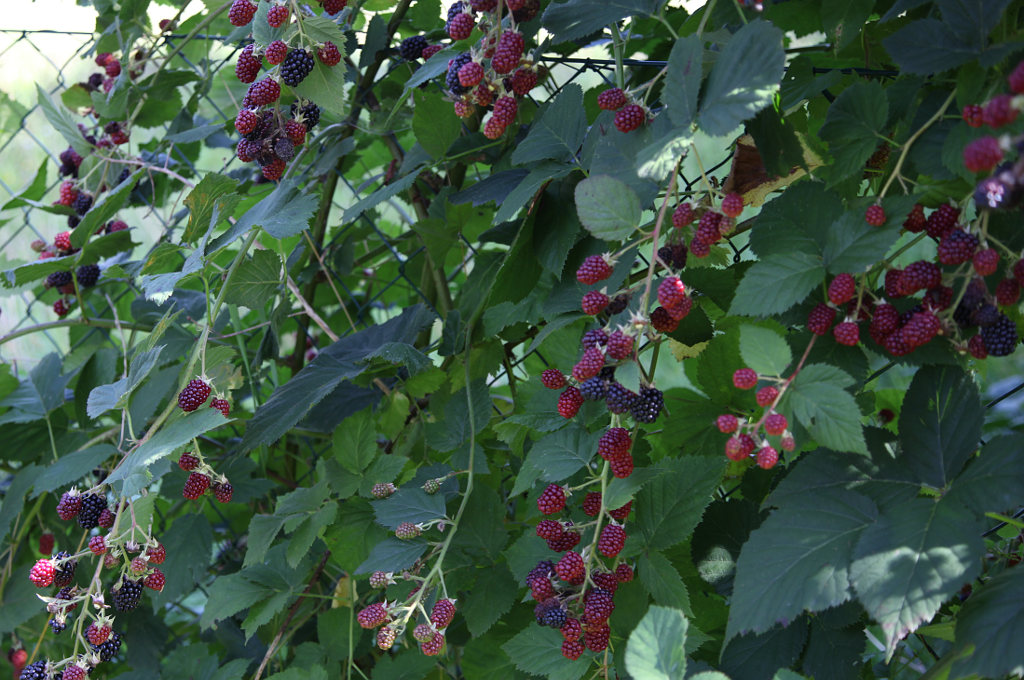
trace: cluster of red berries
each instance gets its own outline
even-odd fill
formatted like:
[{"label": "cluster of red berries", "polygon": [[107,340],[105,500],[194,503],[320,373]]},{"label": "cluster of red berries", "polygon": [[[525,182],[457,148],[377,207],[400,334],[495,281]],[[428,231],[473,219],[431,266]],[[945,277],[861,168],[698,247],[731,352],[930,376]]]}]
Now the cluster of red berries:
[{"label": "cluster of red berries", "polygon": [[[730,460],[738,462],[746,460],[753,456],[757,465],[763,469],[771,469],[777,464],[780,451],[769,443],[769,437],[778,437],[779,447],[785,451],[794,451],[796,442],[788,428],[788,419],[775,410],[782,393],[775,385],[769,384],[758,389],[755,395],[756,404],[765,410],[758,420],[742,418],[730,413],[720,415],[714,422],[721,433],[731,435],[725,445],[725,454]],[[754,389],[762,377],[750,368],[741,368],[734,372],[733,383],[736,388],[745,390]]]},{"label": "cluster of red berries", "polygon": [[[307,135],[320,120],[320,111],[315,103],[300,99],[292,103],[286,115],[279,102],[282,95],[281,83],[295,88],[311,73],[315,65],[314,55],[326,67],[334,67],[341,62],[341,52],[337,45],[329,41],[305,46],[301,44],[290,45],[282,39],[274,39],[268,45],[249,44],[240,52],[235,68],[236,78],[250,85],[235,120],[235,127],[242,138],[236,147],[236,156],[244,162],[255,162],[260,166],[263,177],[272,182],[280,179],[289,161],[295,157],[296,149],[304,144]],[[249,0],[234,0],[228,17],[235,26],[244,26],[253,21],[257,6]],[[272,28],[282,28],[292,19],[289,10],[285,4],[273,4],[268,10],[266,21]],[[338,13],[347,3],[343,0],[339,2],[323,2],[327,14]],[[276,67],[277,71],[257,81],[264,57],[271,67]],[[300,30],[295,38],[301,40],[302,34]]]},{"label": "cluster of red berries", "polygon": [[[61,317],[66,316],[72,308],[76,291],[76,282],[79,291],[96,286],[102,271],[97,264],[80,265],[76,270],[63,270],[51,273],[44,279],[44,289],[56,289],[62,296],[53,305],[54,311]],[[63,257],[77,253],[79,249],[71,247],[70,232],[57,233],[51,245],[41,240],[32,241],[31,248],[39,253],[39,259],[43,260],[55,257]],[[108,233],[122,229],[127,229],[127,225],[118,220],[101,227],[100,231]],[[119,224],[117,228],[111,229],[111,224]]]},{"label": "cluster of red berries", "polygon": [[[357,622],[365,629],[373,629],[381,627],[376,636],[376,645],[383,650],[388,650],[393,646],[397,638],[404,630],[409,618],[415,609],[414,605],[405,606],[398,603],[389,603],[385,601],[371,604],[359,611],[357,615]],[[452,621],[456,612],[455,601],[448,598],[439,598],[432,606],[429,619],[416,625],[413,630],[413,637],[419,644],[422,653],[427,656],[436,656],[442,652],[445,644],[445,631]],[[375,572],[370,579],[371,586],[377,589],[383,589],[395,582],[391,573]],[[409,596],[416,598],[418,588]]]},{"label": "cluster of red berries", "polygon": [[[614,510],[604,507],[601,492],[588,492],[582,503],[582,512],[593,519],[593,530],[601,532],[596,536],[596,552],[573,550],[581,539],[580,530],[589,527],[590,523],[579,526],[568,520],[543,519],[537,524],[536,533],[554,551],[562,554],[558,561],[544,560],[537,564],[527,576],[526,583],[536,604],[534,612],[538,624],[559,629],[563,635],[562,654],[572,660],[578,659],[586,648],[599,653],[608,647],[610,632],[608,620],[614,609],[613,596],[619,584],[632,580],[634,573],[630,565],[617,559],[628,538],[622,524],[631,511],[632,501]],[[538,509],[546,516],[564,511],[566,502],[565,488],[553,484],[545,488],[538,500]]]},{"label": "cluster of red berries", "polygon": [[[539,3],[534,0],[460,0],[450,6],[444,28],[453,41],[466,40],[477,26],[482,30],[482,37],[469,51],[461,53],[449,61],[445,77],[445,84],[458,116],[466,119],[474,114],[476,106],[493,111],[483,125],[483,134],[490,139],[498,139],[515,120],[518,110],[517,97],[526,96],[539,82],[538,72],[529,58],[524,58],[525,40],[515,25],[532,19],[539,11]],[[418,35],[403,39],[397,51],[404,60],[428,59],[442,49],[443,45],[428,43],[425,37]],[[503,15],[513,18],[507,27],[501,20]]]},{"label": "cluster of red berries", "polygon": [[[177,402],[180,409],[185,412],[192,412],[198,409],[210,397],[212,390],[211,386],[199,377],[191,380],[179,394]],[[230,414],[230,403],[225,399],[216,397],[210,401],[209,406],[221,412],[225,418]]]},{"label": "cluster of red berries", "polygon": [[689,243],[689,251],[694,257],[703,258],[710,254],[710,248],[735,230],[736,218],[742,213],[744,202],[741,194],[731,193],[724,196],[717,211],[709,207],[698,210],[689,202],[680,203],[674,210],[672,216],[673,228],[681,230],[686,228],[696,220],[697,226]]},{"label": "cluster of red berries", "polygon": [[627,133],[633,131],[646,123],[650,116],[650,110],[635,101],[621,88],[616,87],[604,90],[599,94],[597,102],[600,109],[615,112],[614,123],[619,132]]},{"label": "cluster of red berries", "polygon": [[204,495],[212,495],[219,503],[227,503],[232,500],[233,488],[225,476],[216,474],[199,453],[183,452],[179,458],[178,463],[180,469],[190,473],[184,485],[182,495],[186,500],[197,500]]}]

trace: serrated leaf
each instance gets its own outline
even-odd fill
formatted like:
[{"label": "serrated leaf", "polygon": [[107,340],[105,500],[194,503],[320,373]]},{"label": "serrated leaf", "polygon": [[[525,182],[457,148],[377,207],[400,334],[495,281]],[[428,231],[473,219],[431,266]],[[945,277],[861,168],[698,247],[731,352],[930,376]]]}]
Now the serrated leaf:
[{"label": "serrated leaf", "polygon": [[957,36],[952,28],[938,19],[927,18],[908,23],[882,41],[883,46],[902,72],[909,74],[929,75],[955,68],[978,57],[980,53],[980,49]]},{"label": "serrated leaf", "polygon": [[845,390],[844,386],[854,383],[849,375],[834,367],[822,364],[812,364],[804,367],[783,397],[783,404],[792,410],[795,416],[817,442],[823,446],[837,451],[867,454],[861,422],[861,412],[853,396]]},{"label": "serrated leaf", "polygon": [[[73,247],[82,248],[104,223],[110,220],[122,207],[127,200],[136,183],[144,176],[144,170],[140,168],[133,172],[124,180],[99,196],[77,226],[71,231],[70,240]],[[98,241],[105,237],[99,237],[93,240]]]},{"label": "serrated leaf", "polygon": [[973,654],[955,663],[950,677],[959,678],[973,675],[985,678],[1020,676],[1024,671],[1024,647],[1020,644],[1024,631],[1024,570],[1016,568],[1006,570],[991,579],[981,588],[975,590],[956,618],[955,638],[957,651],[968,650],[973,644]]},{"label": "serrated leaf", "polygon": [[392,537],[388,537],[374,546],[366,560],[354,570],[354,574],[364,574],[376,571],[393,571],[397,572],[410,566],[425,553],[428,546],[423,539],[403,540]]},{"label": "serrated leaf", "polygon": [[820,284],[825,274],[820,256],[799,252],[773,254],[763,258],[750,267],[737,288],[730,310],[730,314],[764,317],[784,312],[805,299],[812,290]]},{"label": "serrated leaf", "polygon": [[826,230],[827,235],[823,255],[826,268],[832,274],[847,273],[858,274],[869,268],[872,264],[881,260],[900,236],[901,228],[900,224],[885,225],[877,227],[867,224],[862,214],[846,212]]},{"label": "serrated leaf", "polygon": [[285,518],[274,515],[254,515],[250,520],[248,527],[248,537],[245,560],[242,567],[246,567],[263,563],[266,554],[274,540],[284,525]]},{"label": "serrated leaf", "polygon": [[705,507],[710,503],[712,493],[719,483],[725,466],[725,460],[702,457],[687,456],[678,459],[661,461],[661,466],[667,468],[667,472],[651,481],[637,496],[635,506],[640,532],[647,547],[653,549],[667,548],[686,540],[700,520]]},{"label": "serrated leaf", "polygon": [[413,111],[412,128],[418,143],[435,159],[442,158],[463,129],[460,119],[453,113],[451,103],[447,101],[438,93],[416,90],[414,94],[415,104]]},{"label": "serrated leaf", "polygon": [[747,366],[761,375],[776,376],[781,376],[792,361],[792,352],[783,337],[773,330],[759,326],[743,325],[740,329],[740,353]]},{"label": "serrated leaf", "polygon": [[934,616],[943,604],[979,572],[985,551],[980,524],[976,516],[954,500],[915,498],[893,509],[864,531],[855,549],[850,578],[861,604],[880,625],[885,639],[887,659],[891,658],[899,641]]},{"label": "serrated leaf", "polygon": [[874,6],[874,0],[848,0],[841,2],[824,2],[821,6],[821,12],[822,24],[829,41],[833,43],[837,51],[842,49],[858,37]]},{"label": "serrated leaf", "polygon": [[91,147],[77,127],[77,123],[63,106],[58,106],[49,95],[37,84],[37,95],[38,103],[48,121],[53,128],[57,130],[74,149],[80,155],[84,158],[89,156],[91,152]]},{"label": "serrated leaf", "polygon": [[668,60],[663,97],[670,118],[677,126],[686,126],[692,124],[697,112],[698,98],[702,76],[703,43],[699,36],[691,35],[676,40],[673,46]]},{"label": "serrated leaf", "polygon": [[1019,455],[1024,448],[1024,435],[1003,435],[992,439],[986,444],[977,458],[971,460],[965,470],[953,481],[948,495],[979,514],[990,511],[1002,512],[1009,511],[1017,506],[1020,499],[1020,489],[1024,488],[1024,456]]},{"label": "serrated leaf", "polygon": [[819,131],[819,136],[828,143],[834,161],[829,167],[830,184],[835,184],[855,173],[861,173],[866,162],[874,152],[879,141],[875,134],[882,132],[888,117],[889,107],[885,91],[879,83],[874,81],[866,82],[861,81],[850,86],[841,93],[829,107],[825,123]]},{"label": "serrated leaf", "polygon": [[586,178],[577,184],[574,193],[577,212],[581,223],[594,237],[611,242],[626,240],[639,226],[641,216],[641,208],[638,196],[631,188],[620,180],[606,175],[599,175]]},{"label": "serrated leaf", "polygon": [[187,242],[193,243],[204,234],[209,227],[211,219],[216,209],[222,221],[230,216],[241,197],[235,193],[238,183],[235,179],[216,173],[207,173],[183,200],[189,211],[189,220],[182,238]]},{"label": "serrated leaf", "polygon": [[699,121],[700,129],[712,136],[721,136],[731,133],[744,121],[753,117],[761,110],[770,105],[784,73],[785,57],[782,31],[770,23],[755,19],[735,33],[717,58],[709,76],[701,106]]},{"label": "serrated leaf", "polygon": [[373,460],[377,453],[376,436],[376,429],[372,411],[365,409],[345,419],[339,427],[334,432],[332,445],[334,456],[346,469],[355,474],[360,474]]},{"label": "serrated leaf", "polygon": [[477,576],[472,589],[474,596],[467,599],[461,609],[461,613],[465,618],[468,629],[473,637],[478,637],[485,633],[510,609],[517,599],[518,585],[505,565],[495,565],[488,568],[477,570]]},{"label": "serrated leaf", "polygon": [[795,622],[785,627],[777,626],[762,635],[747,635],[733,638],[722,649],[720,668],[733,680],[766,680],[772,677],[778,669],[789,667],[797,661],[804,646],[807,636],[807,626],[806,619],[802,617]]},{"label": "serrated leaf", "polygon": [[546,107],[540,117],[534,121],[526,138],[516,146],[511,158],[513,165],[524,165],[547,159],[569,161],[575,158],[586,132],[587,122],[583,105],[583,91],[579,85],[573,83],[564,87]]},{"label": "serrated leaf", "polygon": [[19,382],[18,386],[0,401],[0,408],[7,407],[8,411],[0,416],[0,422],[28,422],[41,419],[64,403],[64,389],[74,374],[61,374],[61,360],[57,353],[50,353],[43,357],[29,373],[27,378]]},{"label": "serrated leaf", "polygon": [[920,481],[936,488],[943,488],[959,473],[978,445],[984,418],[984,414],[977,386],[968,374],[958,367],[948,366],[926,366],[917,372],[904,399],[899,422],[900,459],[911,469]]},{"label": "serrated leaf", "polygon": [[207,628],[217,621],[232,616],[264,599],[268,594],[268,589],[248,580],[240,573],[235,573],[220,577],[209,587],[209,598],[200,621],[201,628]]},{"label": "serrated leaf", "polygon": [[420,488],[405,487],[399,490],[386,499],[376,501],[373,505],[377,522],[386,528],[393,529],[403,522],[419,523],[441,518],[445,516],[445,504],[443,494],[428,495]]},{"label": "serrated leaf", "polygon": [[667,472],[665,468],[655,467],[637,468],[626,478],[613,478],[609,483],[605,491],[603,498],[606,507],[615,510],[629,502],[640,488],[649,481]]},{"label": "serrated leaf", "polygon": [[839,195],[826,189],[823,183],[805,181],[788,188],[777,197],[765,204],[751,232],[750,245],[761,258],[774,254],[784,254],[792,252],[802,252],[808,254],[819,254],[824,247],[826,235],[823,226],[834,223],[843,213],[843,206]]},{"label": "serrated leaf", "polygon": [[33,497],[49,492],[73,483],[101,465],[118,451],[107,443],[82,449],[60,457],[57,461],[50,464],[35,480],[33,486]]},{"label": "serrated leaf", "polygon": [[552,482],[564,480],[585,466],[594,456],[600,432],[589,433],[582,427],[574,423],[568,427],[545,436],[533,445],[524,462],[511,493],[514,496],[527,490],[539,479]]},{"label": "serrated leaf", "polygon": [[415,170],[410,173],[380,188],[351,206],[347,208],[342,218],[343,223],[351,222],[368,210],[410,188],[418,176],[418,172]]},{"label": "serrated leaf", "polygon": [[652,605],[629,636],[625,656],[625,667],[635,680],[674,680],[685,676],[686,658],[685,644],[689,622],[683,612],[677,609]]},{"label": "serrated leaf", "polygon": [[258,310],[263,309],[268,302],[274,299],[281,285],[283,275],[279,254],[269,250],[257,250],[249,257],[244,259],[239,265],[224,294],[225,302]]},{"label": "serrated leaf", "polygon": [[530,624],[501,647],[518,669],[524,672],[553,680],[578,680],[587,670],[588,664],[568,661],[561,653],[562,637],[557,630],[542,628],[536,622]]},{"label": "serrated leaf", "polygon": [[542,18],[542,25],[555,36],[556,42],[573,41],[599,31],[606,26],[633,15],[647,15],[655,12],[658,4],[657,0],[568,0],[567,2],[553,3],[546,9]]},{"label": "serrated leaf", "polygon": [[323,532],[335,519],[338,509],[336,505],[326,505],[318,510],[312,515],[303,521],[294,531],[286,549],[286,563],[294,569],[308,553],[313,544]]},{"label": "serrated leaf", "polygon": [[871,500],[852,491],[833,489],[826,492],[818,492],[803,501],[792,501],[777,510],[757,529],[752,532],[737,560],[735,582],[725,640],[746,633],[764,633],[780,622],[792,621],[805,611],[821,611],[845,602],[851,595],[849,571],[855,546],[863,531],[877,519],[877,509]]},{"label": "serrated leaf", "polygon": [[651,551],[641,554],[637,564],[639,580],[654,601],[667,606],[678,608],[692,615],[692,610],[687,589],[681,577],[676,569],[664,554],[658,551]]}]

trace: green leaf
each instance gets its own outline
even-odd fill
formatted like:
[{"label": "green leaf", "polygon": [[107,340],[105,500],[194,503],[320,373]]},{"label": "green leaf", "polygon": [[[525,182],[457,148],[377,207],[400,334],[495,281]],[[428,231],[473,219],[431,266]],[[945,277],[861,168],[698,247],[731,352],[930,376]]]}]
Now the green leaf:
[{"label": "green leaf", "polygon": [[413,113],[412,127],[417,142],[435,159],[442,158],[463,129],[460,119],[453,113],[451,103],[447,101],[438,93],[416,90],[414,93],[415,105]]},{"label": "green leaf", "polygon": [[663,553],[656,551],[641,554],[638,563],[638,573],[639,579],[644,588],[650,595],[654,601],[670,607],[675,607],[692,614],[692,610],[687,588],[677,570]]},{"label": "green leaf", "polygon": [[1024,435],[1003,435],[992,439],[984,446],[979,457],[970,461],[966,469],[953,482],[948,495],[979,514],[990,511],[1012,511],[1020,502],[1020,489],[1024,488],[1024,456],[1019,455],[1024,448]]},{"label": "green leaf", "polygon": [[751,232],[750,245],[761,258],[775,254],[784,254],[797,251],[811,255],[819,254],[825,245],[824,225],[832,224],[844,213],[841,198],[835,193],[826,189],[823,183],[805,181],[788,188],[777,197],[765,204]]},{"label": "green leaf", "polygon": [[795,416],[817,442],[823,446],[838,451],[867,454],[861,422],[861,413],[853,396],[843,388],[853,383],[849,375],[832,366],[823,364],[811,364],[803,368],[783,397],[784,406],[792,409]]},{"label": "green leaf", "polygon": [[290,567],[295,568],[309,552],[314,542],[323,534],[325,529],[334,522],[339,508],[335,505],[327,505],[319,509],[311,516],[305,519],[293,533],[286,549],[286,562]]},{"label": "green leaf", "polygon": [[629,637],[625,655],[625,664],[628,671],[635,680],[673,680],[684,677],[686,666],[685,643],[689,621],[681,610],[652,605]]},{"label": "green leaf", "polygon": [[699,36],[692,35],[676,39],[668,60],[663,98],[668,110],[668,115],[677,126],[686,126],[692,124],[697,112],[698,98],[702,76],[703,44]]},{"label": "green leaf", "polygon": [[641,217],[641,208],[639,199],[635,192],[622,181],[606,175],[598,175],[586,178],[577,184],[575,191],[575,201],[578,215],[581,223],[594,237],[611,242],[621,241],[628,238],[638,227]]},{"label": "green leaf", "polygon": [[190,513],[177,517],[160,539],[167,548],[167,557],[163,568],[166,578],[166,584],[162,591],[151,595],[160,606],[169,604],[194,591],[197,583],[203,578],[214,554],[213,549],[213,531],[210,523],[202,514]]},{"label": "green leaf", "polygon": [[344,337],[326,348],[290,380],[277,389],[265,403],[259,407],[247,426],[242,445],[243,450],[274,442],[303,418],[310,408],[336,389],[341,382],[361,374],[364,368],[357,362],[371,354],[385,342],[412,342],[421,329],[433,321],[433,315],[422,305],[415,305],[405,309],[402,314],[384,323]]},{"label": "green leaf", "polygon": [[[145,170],[139,167],[124,180],[100,195],[78,225],[71,233],[70,238],[72,246],[76,248],[83,248],[100,227],[114,217],[127,200],[136,183],[144,176]],[[104,237],[100,237],[94,240],[98,241]]]},{"label": "green leaf", "polygon": [[735,583],[725,640],[750,632],[758,634],[768,631],[780,621],[792,621],[805,611],[816,612],[841,604],[851,597],[849,571],[855,546],[863,531],[877,519],[877,509],[870,499],[842,488],[808,494],[805,500],[792,500],[776,511],[757,529],[752,532],[737,561]]},{"label": "green leaf", "polygon": [[410,188],[418,177],[418,171],[414,171],[385,185],[346,209],[342,219],[343,224],[353,221],[366,211]]},{"label": "green leaf", "polygon": [[230,216],[241,198],[236,192],[238,181],[217,173],[207,173],[182,201],[189,209],[189,220],[182,238],[185,242],[193,243],[209,229],[212,217],[216,209],[222,221]]},{"label": "green leaf", "polygon": [[890,248],[900,237],[902,221],[877,227],[868,224],[861,212],[848,211],[828,227],[823,255],[826,268],[831,274],[850,273],[855,275],[867,270],[875,263],[883,259]]},{"label": "green leaf", "polygon": [[568,0],[567,2],[553,3],[546,9],[542,18],[542,25],[555,36],[556,43],[576,40],[601,30],[606,26],[633,15],[647,15],[655,12],[658,4],[657,0]]},{"label": "green leaf", "polygon": [[589,664],[569,661],[561,653],[562,637],[557,630],[543,628],[534,622],[530,624],[501,647],[518,669],[524,672],[553,680],[578,680],[587,670]]},{"label": "green leaf", "polygon": [[6,587],[0,593],[4,606],[0,608],[0,634],[10,633],[38,613],[40,603],[37,597],[38,591],[28,578],[9,578],[6,582]]},{"label": "green leaf", "polygon": [[969,375],[957,366],[926,366],[917,372],[904,399],[899,421],[899,439],[901,447],[901,457],[921,482],[937,488],[943,488],[959,473],[978,445],[984,418],[984,414],[977,386]]},{"label": "green leaf", "polygon": [[64,389],[74,374],[61,375],[61,359],[57,353],[50,353],[43,357],[29,373],[28,378],[20,382],[15,390],[0,400],[0,408],[6,407],[11,409],[0,417],[0,422],[29,422],[45,418],[47,414],[60,406],[64,403]]},{"label": "green leaf", "polygon": [[801,668],[807,675],[815,680],[856,680],[861,677],[860,672],[863,666],[861,659],[865,646],[865,633],[863,627],[858,625],[840,628],[833,628],[822,624],[820,617],[811,623],[809,639],[804,654]]},{"label": "green leaf", "polygon": [[770,680],[778,669],[789,667],[797,661],[804,646],[807,636],[807,625],[805,617],[801,618],[785,627],[777,626],[762,635],[748,635],[736,637],[729,641],[722,650],[720,668],[733,680]]},{"label": "green leaf", "polygon": [[262,564],[268,550],[285,523],[285,518],[274,515],[254,515],[250,520],[248,527],[248,539],[246,553],[243,568],[258,564]]},{"label": "green leaf", "polygon": [[776,376],[781,376],[792,361],[792,352],[783,337],[773,330],[759,326],[743,325],[740,329],[740,349],[741,355],[746,365],[761,375]]},{"label": "green leaf", "polygon": [[70,484],[80,479],[104,463],[112,456],[117,453],[116,449],[108,444],[102,444],[79,450],[63,456],[58,460],[47,467],[44,472],[35,479],[33,497],[45,493],[50,492]]},{"label": "green leaf", "polygon": [[958,37],[952,28],[938,19],[928,18],[908,23],[881,42],[887,52],[903,73],[920,75],[931,75],[955,68],[978,57],[981,51],[978,47]]},{"label": "green leaf", "polygon": [[505,613],[509,611],[518,598],[518,585],[505,565],[495,565],[488,568],[476,570],[477,574],[472,590],[474,596],[467,599],[461,607],[461,613],[465,618],[470,634],[474,637],[479,637],[488,631]]},{"label": "green leaf", "polygon": [[420,488],[405,487],[399,490],[386,499],[377,501],[373,503],[377,522],[386,528],[393,529],[403,522],[419,523],[441,518],[445,516],[445,504],[443,494],[428,495]]},{"label": "green leaf", "polygon": [[609,483],[603,497],[606,507],[614,510],[623,506],[632,499],[636,492],[649,481],[665,473],[666,469],[658,467],[650,467],[646,468],[637,468],[626,478],[613,478]]},{"label": "green leaf", "polygon": [[818,134],[828,145],[834,160],[829,167],[830,184],[835,184],[855,173],[860,175],[866,162],[874,152],[879,140],[875,133],[882,133],[888,116],[889,107],[885,91],[879,83],[874,81],[861,81],[845,89],[829,107],[825,122]]},{"label": "green leaf", "polygon": [[24,500],[28,491],[32,486],[35,480],[45,469],[34,464],[28,464],[21,468],[15,475],[5,490],[2,503],[0,503],[0,539],[5,538],[12,522],[24,509]]},{"label": "green leaf", "polygon": [[514,496],[527,490],[539,479],[552,482],[564,480],[585,466],[595,454],[600,432],[589,433],[581,426],[575,422],[567,427],[546,436],[533,445],[517,477],[511,495]]},{"label": "green leaf", "polygon": [[260,226],[272,236],[281,239],[296,235],[306,228],[308,221],[318,206],[318,201],[315,196],[301,192],[293,179],[281,182],[269,195],[254,206],[241,217],[235,227],[244,233],[252,226]]},{"label": "green leaf", "polygon": [[668,469],[667,473],[654,479],[636,495],[636,510],[640,532],[647,547],[653,549],[669,548],[687,539],[699,522],[705,508],[711,500],[711,494],[718,485],[725,466],[725,461],[718,458],[687,456],[678,459],[662,461],[661,465]]},{"label": "green leaf", "polygon": [[268,301],[272,301],[280,288],[283,275],[279,254],[270,250],[256,250],[251,257],[246,258],[240,263],[223,296],[226,302],[256,310],[262,310]]},{"label": "green leaf", "polygon": [[833,44],[836,51],[840,50],[859,37],[864,26],[874,6],[874,0],[845,0],[841,2],[824,2],[821,6],[821,14],[822,24],[829,41]]},{"label": "green leaf", "polygon": [[950,677],[959,678],[973,675],[986,678],[1020,676],[1024,671],[1024,647],[1019,643],[1024,637],[1024,570],[1017,568],[1005,570],[974,591],[957,617],[955,630],[956,650],[967,650],[973,645],[973,655],[956,663]]},{"label": "green leaf", "polygon": [[[341,64],[334,66],[327,66],[317,59],[313,69],[307,77],[298,85],[290,87],[297,96],[313,101],[324,110],[339,117],[343,117],[347,111],[345,94],[349,85],[346,79],[346,71]],[[344,55],[345,41],[335,43]]]},{"label": "green leaf", "polygon": [[229,617],[265,599],[269,594],[268,589],[245,578],[241,572],[218,577],[209,588],[209,596],[200,621],[201,628],[208,628],[215,622]]},{"label": "green leaf", "polygon": [[80,155],[84,158],[89,156],[91,152],[91,147],[77,127],[77,123],[71,115],[62,105],[58,105],[40,85],[36,84],[38,103],[48,121],[75,150]]},{"label": "green leaf", "polygon": [[195,412],[181,417],[162,428],[157,434],[130,453],[112,473],[105,480],[106,484],[120,483],[118,491],[121,495],[132,496],[139,493],[150,481],[149,467],[187,444],[193,439],[209,430],[232,423],[231,418],[226,418],[216,409],[202,408]]},{"label": "green leaf", "polygon": [[[504,197],[493,219],[495,223],[512,220],[523,206],[528,204],[543,186],[572,172],[572,166],[553,162],[539,163],[530,170],[529,174]],[[567,241],[568,245],[563,248],[544,249],[544,244],[536,244],[539,258],[546,269],[551,266],[551,260],[558,257],[557,253],[563,253],[575,243],[580,224],[573,216],[562,213],[560,217],[559,228],[546,231],[541,238]],[[547,201],[541,203],[541,211],[547,206]],[[556,274],[560,277],[560,269]],[[543,218],[538,217],[538,222]],[[560,264],[564,264],[564,258]]]},{"label": "green leaf", "polygon": [[899,641],[934,616],[942,605],[979,572],[985,552],[980,523],[975,515],[949,497],[937,500],[914,498],[888,512],[864,531],[855,549],[850,578],[861,604],[881,626],[885,639],[887,660],[892,656]]},{"label": "green leaf", "polygon": [[393,571],[397,572],[410,566],[423,555],[429,545],[423,539],[401,540],[393,537],[389,537],[374,545],[367,559],[354,570],[354,574],[364,574],[376,571]]},{"label": "green leaf", "polygon": [[782,31],[770,23],[760,20],[754,20],[744,26],[732,36],[716,60],[708,79],[700,111],[699,124],[703,131],[712,136],[726,135],[734,131],[741,123],[753,117],[761,110],[770,105],[784,73],[785,57]]},{"label": "green leaf", "polygon": [[750,267],[737,288],[729,314],[765,317],[784,312],[805,299],[810,292],[821,283],[825,273],[820,256],[797,252],[774,254],[763,258]]},{"label": "green leaf", "polygon": [[514,165],[527,165],[540,160],[551,159],[563,161],[569,161],[575,158],[587,130],[587,122],[583,105],[583,91],[579,85],[573,83],[564,87],[553,100],[544,108],[542,113],[530,127],[529,135],[515,147],[511,160]]},{"label": "green leaf", "polygon": [[333,449],[334,457],[349,471],[355,474],[359,474],[368,467],[377,454],[376,433],[376,426],[371,409],[364,409],[342,421],[342,425],[334,431],[333,440]]},{"label": "green leaf", "polygon": [[306,39],[314,43],[333,42],[341,51],[343,57],[345,54],[346,37],[338,23],[334,20],[326,16],[311,16],[301,15],[301,22],[302,32]]}]

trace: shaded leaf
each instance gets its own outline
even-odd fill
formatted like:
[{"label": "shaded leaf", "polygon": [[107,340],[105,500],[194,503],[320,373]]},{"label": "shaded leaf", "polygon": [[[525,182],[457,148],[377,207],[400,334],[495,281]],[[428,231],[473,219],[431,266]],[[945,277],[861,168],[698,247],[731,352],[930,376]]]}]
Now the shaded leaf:
[{"label": "shaded leaf", "polygon": [[652,605],[629,637],[625,655],[625,665],[630,674],[637,680],[673,680],[685,676],[686,656],[685,645],[688,623],[685,615],[681,610]]}]

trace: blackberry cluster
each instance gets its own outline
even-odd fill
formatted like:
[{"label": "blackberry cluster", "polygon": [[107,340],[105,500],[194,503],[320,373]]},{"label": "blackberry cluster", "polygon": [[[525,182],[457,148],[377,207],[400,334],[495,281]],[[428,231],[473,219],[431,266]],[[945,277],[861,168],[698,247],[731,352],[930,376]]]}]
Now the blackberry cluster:
[{"label": "blackberry cluster", "polygon": [[50,662],[47,660],[41,660],[28,665],[23,668],[19,676],[19,680],[49,680],[48,666]]},{"label": "blackberry cluster", "polygon": [[606,405],[610,412],[616,414],[623,414],[629,412],[637,402],[638,395],[617,382],[612,382],[608,387],[606,399]]},{"label": "blackberry cluster", "polygon": [[989,355],[1000,357],[1012,354],[1020,340],[1016,327],[1013,321],[1006,316],[1000,313],[995,322],[981,329],[980,333],[985,349]]},{"label": "blackberry cluster", "polygon": [[122,612],[128,612],[134,610],[138,605],[144,587],[142,579],[136,580],[130,579],[124,574],[118,588],[114,591],[113,598],[113,605],[116,610]]},{"label": "blackberry cluster", "polygon": [[283,83],[291,87],[298,86],[309,74],[313,69],[315,64],[313,56],[306,50],[300,48],[290,50],[286,56],[280,67],[280,71]]},{"label": "blackberry cluster", "polygon": [[646,387],[641,387],[639,396],[630,408],[634,419],[638,422],[645,423],[654,423],[664,407],[664,398],[661,391],[653,387],[648,386]]},{"label": "blackberry cluster", "polygon": [[81,527],[85,529],[91,529],[99,526],[99,519],[102,512],[107,509],[107,503],[105,498],[97,494],[86,494],[82,496],[81,505],[78,515],[78,520]]}]

